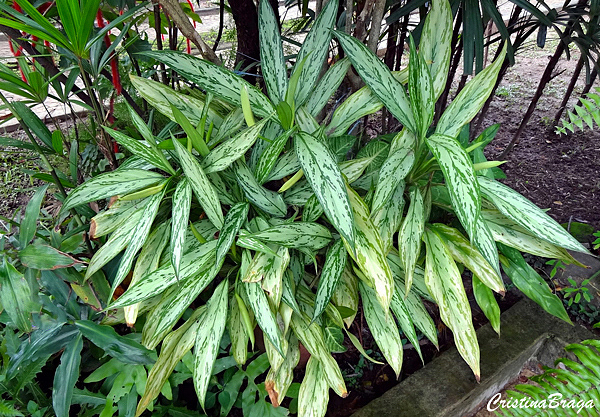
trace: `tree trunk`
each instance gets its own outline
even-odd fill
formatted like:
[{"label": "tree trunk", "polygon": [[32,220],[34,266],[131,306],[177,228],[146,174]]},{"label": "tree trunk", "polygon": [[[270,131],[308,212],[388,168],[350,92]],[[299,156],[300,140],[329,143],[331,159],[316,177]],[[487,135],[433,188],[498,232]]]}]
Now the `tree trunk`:
[{"label": "tree trunk", "polygon": [[[230,0],[229,3],[236,26],[238,45],[235,65],[249,74],[257,75],[257,67],[253,66],[250,68],[246,68],[252,64],[260,61],[259,38],[258,17],[257,10],[253,0]],[[247,74],[244,78],[253,84],[256,82],[256,77]]]}]

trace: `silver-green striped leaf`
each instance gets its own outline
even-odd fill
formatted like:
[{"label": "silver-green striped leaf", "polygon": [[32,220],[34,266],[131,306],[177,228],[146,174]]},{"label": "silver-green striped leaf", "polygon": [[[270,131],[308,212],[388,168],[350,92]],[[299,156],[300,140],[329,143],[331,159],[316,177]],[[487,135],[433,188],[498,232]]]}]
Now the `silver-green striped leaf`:
[{"label": "silver-green striped leaf", "polygon": [[[151,297],[160,294],[167,289],[178,282],[172,265],[166,264],[155,270],[144,275],[136,282],[129,287],[126,292],[110,305],[110,309],[119,308],[146,300]],[[182,281],[198,273],[204,269],[208,269],[214,256],[217,241],[210,241],[190,251],[185,253],[181,261],[180,276]],[[188,235],[187,240],[192,240]]]},{"label": "silver-green striped leaf", "polygon": [[479,183],[486,198],[490,200],[504,215],[516,222],[532,234],[541,238],[555,245],[579,252],[588,253],[587,249],[584,247],[559,224],[535,205],[520,194],[507,186],[485,177],[478,177]]},{"label": "silver-green striped leaf", "polygon": [[324,212],[322,207],[319,202],[315,194],[313,194],[307,201],[305,205],[302,213],[302,217],[304,221],[311,222],[315,222],[321,217]]},{"label": "silver-green striped leaf", "polygon": [[338,310],[344,311],[343,320],[347,327],[349,328],[357,314],[359,301],[358,290],[358,280],[352,273],[349,267],[346,266],[331,296],[331,300]]},{"label": "silver-green striped leaf", "polygon": [[[238,295],[234,293],[230,298],[229,304],[230,306],[227,319],[227,330],[231,340],[231,347],[230,352],[237,364],[242,366],[246,363],[248,356],[248,343],[249,339],[244,318],[241,311],[239,302],[244,303]],[[248,322],[250,322],[250,317],[248,316]],[[245,314],[249,313],[246,309]]]},{"label": "silver-green striped leaf", "polygon": [[328,244],[332,238],[331,234],[327,228],[317,223],[303,222],[296,222],[292,223],[287,223],[275,226],[248,236],[262,241],[279,245],[291,248],[306,248],[312,250],[317,250],[322,248]]},{"label": "silver-green striped leaf", "polygon": [[61,210],[63,213],[68,210],[79,205],[106,198],[125,195],[157,184],[165,179],[162,175],[154,172],[136,169],[120,170],[101,174],[89,180],[70,192],[68,196],[63,203]]},{"label": "silver-green striped leaf", "polygon": [[133,154],[143,159],[154,166],[174,176],[175,171],[167,161],[161,150],[152,147],[142,141],[130,137],[118,131],[109,128],[105,126],[103,126],[106,132],[121,145],[123,146]]},{"label": "silver-green striped leaf", "polygon": [[325,263],[322,269],[319,281],[315,302],[315,310],[312,320],[315,321],[322,313],[329,302],[333,293],[337,286],[345,267],[347,259],[347,253],[342,240],[338,240],[331,246],[327,252]]},{"label": "silver-green striped leaf", "polygon": [[474,275],[472,279],[473,292],[477,303],[490,322],[493,329],[500,335],[500,309],[492,291],[488,286],[484,284]]},{"label": "silver-green striped leaf", "polygon": [[259,122],[237,134],[216,147],[203,159],[202,166],[206,174],[222,171],[228,167],[236,160],[245,155],[255,142],[268,119],[264,119]]},{"label": "silver-green striped leaf", "polygon": [[300,170],[301,166],[294,150],[290,150],[282,155],[280,155],[270,173],[264,182],[279,180],[285,177],[293,174]]},{"label": "silver-green striped leaf", "polygon": [[361,77],[377,97],[384,103],[386,107],[394,117],[410,130],[416,133],[416,123],[403,87],[401,83],[397,81],[383,62],[367,48],[368,47],[355,38],[344,33],[336,31],[336,35],[340,43],[352,62],[353,66]]},{"label": "silver-green striped leaf", "polygon": [[251,106],[254,113],[261,117],[267,117],[275,111],[274,107],[266,96],[260,92],[260,90],[245,81],[240,77],[222,67],[196,57],[178,52],[177,51],[150,51],[144,52],[144,55],[154,58],[167,65],[185,78],[197,84],[204,90],[213,94],[228,103],[238,106],[240,102],[240,92],[244,87],[247,89]]},{"label": "silver-green striped leaf", "polygon": [[479,187],[472,165],[471,159],[459,142],[453,137],[438,134],[434,134],[425,140],[429,148],[434,155],[444,175],[450,195],[453,207],[461,223],[472,240],[475,235],[476,229],[481,203]]},{"label": "silver-green striped leaf", "polygon": [[234,165],[235,169],[235,174],[239,184],[247,198],[256,206],[267,213],[276,217],[284,217],[287,213],[287,206],[280,194],[269,190],[260,185],[250,170],[243,161],[237,160]]},{"label": "silver-green striped leaf", "polygon": [[355,236],[353,214],[343,178],[333,156],[327,147],[311,135],[304,133],[298,133],[294,138],[296,153],[304,171],[305,175],[327,216],[333,225],[344,238],[353,250],[355,244]]},{"label": "silver-green striped leaf", "polygon": [[[150,274],[158,269],[162,253],[169,242],[170,221],[162,223],[152,231],[141,250],[135,265],[129,287],[130,288],[146,275]],[[139,310],[139,303],[124,307],[124,314],[126,322],[131,328],[136,321]]]},{"label": "silver-green striped leaf", "polygon": [[322,70],[323,63],[328,55],[331,36],[331,30],[334,26],[338,8],[338,2],[327,2],[317,17],[310,31],[304,40],[301,48],[298,54],[292,73],[291,78],[296,75],[296,71],[301,70],[301,71],[294,97],[296,106],[301,106],[307,98],[313,95],[316,82]]},{"label": "silver-green striped leaf", "polygon": [[171,263],[174,269],[176,276],[179,276],[180,263],[183,252],[190,211],[192,196],[192,189],[187,178],[183,178],[178,184],[172,198],[172,223],[170,243],[171,259]]},{"label": "silver-green striped leaf", "polygon": [[125,278],[130,271],[135,257],[138,252],[142,247],[148,236],[162,200],[164,196],[165,190],[151,197],[148,202],[142,213],[141,217],[137,224],[125,251],[121,259],[112,284],[111,295]]},{"label": "silver-green striped leaf", "polygon": [[427,248],[426,259],[425,281],[430,293],[440,308],[440,316],[443,322],[452,330],[458,351],[463,358],[471,368],[478,382],[480,378],[480,351],[475,331],[473,326],[471,309],[463,285],[460,273],[446,246],[440,237],[433,231],[426,229],[423,237]]},{"label": "silver-green striped leaf", "polygon": [[404,268],[406,291],[408,293],[412,285],[415,267],[421,251],[421,241],[423,234],[425,225],[423,200],[421,192],[417,187],[413,187],[410,191],[410,204],[405,218],[399,231],[398,240],[398,247],[403,270]]},{"label": "silver-green striped leaf", "polygon": [[363,87],[348,97],[334,112],[330,122],[325,129],[327,136],[337,136],[345,134],[352,124],[366,115],[372,114],[380,110],[384,105],[368,87]]},{"label": "silver-green striped leaf", "polygon": [[318,113],[322,110],[341,84],[351,64],[348,58],[343,58],[330,67],[311,92],[304,106],[310,114],[316,117]]},{"label": "silver-green striped leaf", "polygon": [[216,248],[216,264],[220,265],[233,244],[234,240],[242,225],[246,221],[249,208],[249,203],[239,203],[230,208],[225,218],[223,227],[220,232]]},{"label": "silver-green striped leaf", "polygon": [[218,196],[214,188],[206,175],[197,159],[185,148],[177,140],[173,141],[183,170],[186,175],[195,194],[210,221],[219,229],[222,227],[224,219]]},{"label": "silver-green striped leaf", "polygon": [[412,36],[410,36],[409,67],[409,72],[408,87],[410,104],[414,117],[417,131],[413,132],[419,134],[419,137],[425,137],[433,119],[435,107],[435,101],[433,83],[429,68],[422,54],[417,53],[415,44]]},{"label": "silver-green striped leaf", "polygon": [[373,156],[354,159],[346,161],[340,163],[339,166],[341,173],[345,176],[348,183],[352,183],[360,178],[365,170],[375,159],[377,155],[373,155]]},{"label": "silver-green striped leaf", "polygon": [[262,330],[275,349],[283,356],[283,337],[274,315],[269,305],[269,301],[259,283],[248,282],[250,283],[243,283],[242,285],[246,292],[248,301],[257,321],[259,326]]},{"label": "silver-green striped leaf", "polygon": [[476,248],[472,246],[469,241],[456,229],[440,223],[428,226],[437,233],[445,242],[453,258],[464,265],[487,286],[494,291],[500,294],[504,294],[505,288],[501,277],[490,265]]},{"label": "silver-green striped leaf", "polygon": [[382,208],[390,199],[400,183],[408,174],[412,168],[415,160],[415,155],[412,150],[401,148],[390,154],[381,167],[379,175],[379,181],[377,185],[373,199],[372,208],[372,212],[376,212]]},{"label": "silver-green striped leaf", "polygon": [[126,224],[129,219],[132,215],[135,212],[146,203],[146,200],[136,200],[130,201],[116,200],[109,208],[104,211],[99,213],[91,219],[89,232],[90,238],[96,238],[104,236],[121,228],[121,225]]},{"label": "silver-green striped leaf", "polygon": [[[205,105],[205,101],[199,99],[179,92],[161,83],[145,78],[130,75],[131,82],[142,97],[156,109],[171,120],[175,120],[172,110],[172,106],[180,110],[192,124],[197,125],[201,119]],[[221,114],[209,105],[207,116],[207,128],[212,122],[216,128],[221,126],[223,119]]]},{"label": "silver-green striped leaf", "polygon": [[441,116],[436,128],[436,133],[455,138],[460,132],[462,127],[471,121],[479,111],[491,93],[495,84],[497,77],[505,57],[507,44],[505,43],[501,52],[493,63],[487,67],[478,74],[468,83],[465,86],[444,112]]},{"label": "silver-green striped leaf", "polygon": [[275,252],[265,243],[257,239],[250,237],[251,233],[244,229],[240,229],[238,238],[236,241],[237,246],[248,249],[272,255],[275,255]]},{"label": "silver-green striped leaf", "polygon": [[445,87],[450,63],[451,49],[452,27],[453,17],[449,2],[442,0],[433,0],[424,24],[419,44],[419,53],[429,66],[434,92],[434,102],[438,99],[442,93]]},{"label": "silver-green striped leaf", "polygon": [[384,311],[388,312],[394,286],[393,277],[389,266],[386,257],[381,239],[377,230],[374,226],[367,207],[365,203],[355,191],[348,187],[347,188],[354,215],[356,234],[355,254],[347,247],[348,251],[375,290],[377,298]]},{"label": "silver-green striped leaf", "polygon": [[[276,256],[272,265],[266,272],[264,277],[261,282],[261,286],[266,294],[273,311],[277,312],[279,309],[281,300],[283,293],[283,282],[285,270],[288,268],[290,260],[289,249],[283,246],[278,248]],[[282,350],[288,350],[285,345]]]},{"label": "silver-green striped leaf", "polygon": [[402,223],[403,212],[405,204],[404,195],[405,185],[404,181],[400,181],[390,200],[379,210],[371,214],[373,224],[380,234],[384,251],[387,254],[392,247],[394,234],[399,230]]},{"label": "silver-green striped leaf", "polygon": [[387,311],[382,308],[374,291],[367,285],[359,280],[359,285],[362,301],[364,314],[370,330],[373,337],[386,360],[395,372],[397,379],[401,371],[403,358],[403,344],[396,324]]},{"label": "silver-green striped leaf", "polygon": [[287,73],[284,58],[280,33],[279,23],[276,18],[269,1],[259,3],[258,18],[260,54],[263,77],[269,96],[274,103],[285,100],[288,83]]},{"label": "silver-green striped leaf", "polygon": [[276,164],[280,155],[284,148],[292,131],[289,130],[279,135],[262,153],[258,159],[255,170],[254,170],[256,178],[259,184],[263,184],[266,180]]},{"label": "silver-green striped leaf", "polygon": [[317,358],[311,356],[307,363],[304,378],[300,387],[298,401],[298,415],[305,417],[324,417],[327,411],[327,405],[329,401],[329,388],[321,364]]},{"label": "silver-green striped leaf", "polygon": [[476,230],[475,235],[473,238],[473,244],[479,251],[487,261],[494,269],[496,273],[500,276],[500,269],[498,251],[493,235],[490,229],[483,219],[481,210],[476,223]]},{"label": "silver-green striped leaf", "polygon": [[201,406],[204,408],[205,404],[205,397],[212,374],[212,370],[218,353],[226,322],[228,301],[227,297],[228,291],[228,280],[224,280],[215,290],[213,294],[207,303],[207,309],[203,316],[203,319],[196,333],[196,339],[194,348],[195,352],[195,357],[193,373],[194,386]]},{"label": "silver-green striped leaf", "polygon": [[[274,407],[278,407],[283,400],[293,380],[294,372],[293,372],[299,361],[300,357],[300,352],[297,338],[292,334],[288,343],[288,347],[284,361],[279,368],[275,371],[271,368],[265,380],[265,388],[269,395],[271,402]],[[328,388],[325,379],[323,378],[327,390]]]},{"label": "silver-green striped leaf", "polygon": [[400,297],[400,293],[396,290],[393,295],[390,307],[394,314],[402,331],[406,337],[412,344],[423,362],[423,358],[419,342],[413,321],[411,313],[408,308],[404,299]]}]

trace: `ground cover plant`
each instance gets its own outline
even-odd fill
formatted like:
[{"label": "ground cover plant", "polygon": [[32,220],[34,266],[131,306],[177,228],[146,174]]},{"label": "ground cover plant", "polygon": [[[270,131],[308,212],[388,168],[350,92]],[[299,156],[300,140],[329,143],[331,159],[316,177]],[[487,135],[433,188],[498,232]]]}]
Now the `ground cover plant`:
[{"label": "ground cover plant", "polygon": [[[39,404],[63,417],[75,403],[82,415],[132,415],[169,413],[156,398],[173,396],[174,379],[192,378],[200,407],[206,411],[215,403],[214,385],[221,386],[218,399],[223,416],[237,403],[246,415],[285,415],[284,397],[294,398],[299,416],[325,415],[330,389],[342,397],[348,394],[344,378],[331,353],[340,350],[345,335],[361,351],[360,342],[348,329],[360,307],[383,358],[399,375],[404,357],[400,330],[418,351],[417,329],[437,346],[437,330],[422,300],[437,303],[443,322],[452,330],[459,352],[479,379],[479,350],[461,275],[462,266],[471,270],[476,301],[499,333],[499,309],[493,293],[504,293],[501,268],[516,286],[550,313],[569,321],[562,303],[522,257],[521,252],[574,263],[566,248],[584,253],[586,249],[534,204],[494,179],[500,162],[486,160],[482,149],[493,139],[497,126],[492,126],[471,142],[463,130],[491,95],[504,53],[469,82],[433,125],[435,105],[445,87],[450,64],[452,13],[447,1],[435,0],[425,21],[418,48],[411,38],[409,68],[392,73],[361,42],[333,29],[338,5],[330,0],[318,16],[288,75],[275,15],[266,1],[259,9],[262,70],[267,94],[230,71],[209,62],[174,51],[144,52],[198,88],[191,94],[142,77],[131,76],[131,83],[150,105],[173,121],[184,134],[159,137],[132,108],[129,115],[136,132],[129,133],[104,127],[104,131],[131,154],[116,170],[92,177],[68,193],[56,221],[36,221],[46,189],[40,189],[18,222],[19,234],[7,234],[0,285],[5,329],[2,383],[27,367],[32,378],[52,356],[57,365],[51,404]],[[384,107],[404,126],[400,132],[363,144],[345,132],[359,119]],[[351,64],[366,84],[337,107],[327,124],[315,119],[341,83]],[[23,390],[32,379],[15,385],[1,385],[16,411],[39,393]],[[348,55],[319,77],[333,35]],[[303,349],[310,354],[300,387],[291,384]],[[98,368],[79,381],[86,358],[95,357]],[[142,331],[122,337],[112,329],[122,323]],[[82,390],[81,383],[103,383],[96,393]],[[101,210],[96,214],[86,205],[94,201]],[[265,355],[252,355],[263,343]],[[100,246],[93,254],[85,245]]]}]

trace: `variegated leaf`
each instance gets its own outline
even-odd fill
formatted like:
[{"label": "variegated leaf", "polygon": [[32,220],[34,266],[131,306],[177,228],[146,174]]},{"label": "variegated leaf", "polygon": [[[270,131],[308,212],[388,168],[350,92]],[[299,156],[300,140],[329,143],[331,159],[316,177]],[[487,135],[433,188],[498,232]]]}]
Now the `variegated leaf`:
[{"label": "variegated leaf", "polygon": [[425,281],[429,290],[439,307],[442,321],[452,330],[458,351],[463,358],[471,368],[478,382],[480,378],[480,353],[479,346],[473,325],[471,309],[464,289],[460,273],[446,246],[440,237],[433,231],[426,229],[423,235],[427,250],[426,255],[426,266]]},{"label": "variegated leaf", "polygon": [[355,245],[355,235],[352,209],[349,200],[344,182],[334,157],[325,145],[307,133],[298,133],[294,138],[296,153],[306,176],[326,215],[333,225],[348,243],[352,251]]},{"label": "variegated leaf", "polygon": [[235,106],[239,105],[241,89],[245,87],[247,89],[252,110],[260,117],[267,117],[275,111],[270,101],[255,87],[245,81],[240,77],[222,67],[196,57],[178,52],[177,51],[150,51],[144,52],[144,55],[154,58],[167,65],[185,78],[197,84],[204,90]]},{"label": "variegated leaf", "polygon": [[299,127],[301,131],[310,134],[315,134],[320,129],[320,125],[316,120],[304,107],[297,108],[296,117],[296,123]]},{"label": "variegated leaf", "polygon": [[257,239],[250,237],[251,235],[248,231],[244,229],[240,229],[238,238],[236,241],[237,246],[247,249],[253,250],[259,252],[265,253],[266,254],[275,255],[275,252],[265,243]]},{"label": "variegated leaf", "polygon": [[96,238],[101,237],[120,229],[122,225],[127,223],[132,215],[142,207],[147,201],[146,199],[129,201],[117,200],[106,210],[97,214],[91,219],[89,232],[90,238]]},{"label": "variegated leaf", "polygon": [[193,376],[194,386],[201,406],[204,408],[206,391],[207,391],[215,360],[219,351],[219,347],[225,327],[227,315],[227,306],[228,280],[223,280],[215,290],[213,294],[207,303],[207,308],[196,334]]},{"label": "variegated leaf", "polygon": [[236,160],[245,155],[245,154],[255,142],[268,119],[264,119],[259,122],[237,134],[216,147],[203,159],[202,164],[205,174],[222,171],[228,167]]},{"label": "variegated leaf", "polygon": [[411,343],[419,355],[423,363],[423,358],[419,342],[410,312],[407,307],[404,300],[400,297],[399,292],[395,291],[390,306],[404,334]]},{"label": "variegated leaf", "polygon": [[261,66],[263,77],[269,96],[274,103],[285,101],[285,97],[288,86],[288,81],[281,40],[279,24],[269,2],[259,2],[258,13],[258,24],[261,29],[259,32],[259,42],[260,48]]},{"label": "variegated leaf", "polygon": [[300,388],[298,400],[298,412],[300,416],[307,417],[324,417],[327,411],[327,405],[329,401],[329,390],[321,363],[317,358],[311,356],[307,362],[305,375]]},{"label": "variegated leaf", "polygon": [[150,371],[147,380],[143,395],[138,404],[136,411],[136,417],[139,417],[158,396],[165,384],[177,365],[183,357],[194,345],[196,338],[196,334],[206,310],[204,306],[202,308],[196,309],[190,318],[180,327],[175,331],[167,336],[161,348],[160,355]]},{"label": "variegated leaf", "polygon": [[195,194],[210,221],[220,230],[224,222],[222,210],[217,194],[197,159],[185,148],[178,141],[174,141],[175,148],[177,152],[183,170],[186,175]]},{"label": "variegated leaf", "polygon": [[187,226],[189,218],[192,196],[192,189],[187,178],[183,178],[178,184],[172,198],[172,224],[170,244],[171,258],[171,263],[177,277],[179,277],[179,273],[180,263],[184,248]]},{"label": "variegated leaf", "polygon": [[373,224],[380,234],[385,254],[392,248],[394,235],[399,229],[402,223],[403,212],[405,204],[404,195],[405,185],[404,181],[400,181],[390,200],[379,210],[371,214]]},{"label": "variegated leaf", "polygon": [[433,82],[428,66],[422,54],[417,54],[416,48],[412,36],[410,36],[410,52],[408,88],[410,104],[414,117],[417,130],[414,133],[418,134],[420,138],[425,137],[433,119],[435,107],[435,102]]},{"label": "variegated leaf", "polygon": [[413,187],[410,191],[410,205],[406,216],[399,231],[398,240],[398,247],[403,268],[405,275],[406,292],[408,293],[412,285],[415,267],[421,251],[421,240],[423,235],[425,223],[423,199],[420,191],[417,187]]},{"label": "variegated leaf", "polygon": [[472,240],[475,247],[476,247],[486,260],[494,269],[497,275],[500,276],[500,269],[498,251],[493,235],[490,229],[483,219],[481,210],[476,223],[476,230],[475,235]]},{"label": "variegated leaf", "polygon": [[242,284],[243,288],[245,289],[248,301],[260,328],[261,328],[266,337],[280,354],[283,355],[282,341],[283,337],[274,315],[269,305],[269,301],[259,283],[248,282]]},{"label": "variegated leaf", "polygon": [[[271,368],[265,380],[265,388],[269,395],[271,402],[274,407],[278,407],[285,397],[287,391],[293,380],[294,369],[298,364],[300,357],[300,352],[297,338],[293,335],[291,335],[284,361],[279,368],[275,371]],[[324,383],[326,383],[325,379],[323,378]],[[324,386],[328,389],[327,385]]]},{"label": "variegated leaf", "polygon": [[532,234],[541,238],[555,245],[579,252],[588,253],[587,249],[572,236],[554,220],[531,202],[517,192],[506,186],[496,181],[483,177],[478,177],[479,183],[486,198],[490,200],[504,215],[516,222]]},{"label": "variegated leaf", "polygon": [[[283,292],[283,279],[285,271],[289,265],[290,257],[288,248],[284,247],[280,247],[277,251],[277,256],[275,257],[271,267],[267,270],[263,279],[261,282],[261,286],[265,292],[269,301],[273,311],[278,311]],[[283,351],[287,350],[287,347],[283,346]]]},{"label": "variegated leaf", "polygon": [[302,168],[294,150],[290,150],[282,155],[280,155],[270,173],[264,182],[279,180],[287,176],[292,175]]},{"label": "variegated leaf", "polygon": [[225,218],[223,227],[220,232],[216,248],[216,265],[221,265],[221,263],[234,242],[235,238],[243,223],[247,220],[247,216],[249,209],[249,203],[239,203],[230,208]]},{"label": "variegated leaf", "polygon": [[434,93],[434,102],[438,99],[442,93],[445,87],[450,64],[451,50],[452,27],[453,17],[449,2],[442,0],[433,0],[424,24],[419,45],[419,53],[427,64],[428,64],[432,80]]},{"label": "variegated leaf", "polygon": [[381,209],[390,199],[400,183],[408,174],[412,169],[415,159],[415,155],[412,150],[401,148],[390,154],[381,167],[379,175],[379,181],[377,185],[373,199],[372,208],[372,212],[374,213]]},{"label": "variegated leaf", "polygon": [[[326,58],[329,51],[329,46],[331,38],[331,30],[334,26],[337,14],[338,7],[338,3],[334,2],[330,3],[328,2],[319,13],[310,31],[304,41],[296,59],[296,63],[292,71],[292,78],[296,75],[296,71],[301,70],[295,95],[295,104],[299,107],[310,97],[315,93],[314,90],[317,80],[322,70],[323,63]],[[301,62],[305,62],[301,67]]]},{"label": "variegated leaf", "polygon": [[316,117],[319,112],[323,109],[329,100],[337,90],[344,78],[351,64],[348,58],[343,58],[330,67],[311,92],[304,106],[310,114]]},{"label": "variegated leaf", "polygon": [[79,205],[106,198],[125,195],[157,184],[165,179],[162,175],[155,172],[135,169],[108,172],[99,175],[89,180],[70,192],[68,196],[63,203],[61,210],[63,213],[70,209]]},{"label": "variegated leaf", "polygon": [[403,344],[397,327],[393,319],[389,315],[387,311],[383,309],[379,302],[376,293],[363,282],[359,282],[360,293],[362,300],[364,314],[370,330],[373,337],[386,360],[395,372],[397,379],[401,371],[403,358]]},{"label": "variegated leaf", "polygon": [[371,284],[375,290],[376,296],[384,311],[388,311],[394,287],[393,278],[391,271],[386,259],[381,238],[370,217],[368,209],[366,205],[355,191],[348,187],[347,188],[354,216],[356,238],[355,255],[347,245],[348,251]]},{"label": "variegated leaf", "polygon": [[280,155],[288,141],[290,135],[293,131],[289,130],[279,135],[261,154],[256,165],[255,174],[257,180],[259,184],[263,184],[266,180],[276,164]]},{"label": "variegated leaf", "polygon": [[468,83],[465,86],[444,112],[441,116],[436,127],[436,133],[454,138],[458,136],[463,126],[470,122],[480,110],[491,93],[493,89],[506,53],[506,42],[500,53],[494,62],[479,73]]},{"label": "variegated leaf", "polygon": [[302,222],[296,222],[292,223],[287,223],[272,227],[253,234],[248,237],[253,238],[263,241],[291,248],[307,248],[311,250],[317,250],[322,248],[328,244],[332,238],[331,234],[328,229],[318,223]]},{"label": "variegated leaf", "polygon": [[500,309],[491,289],[480,281],[475,275],[472,279],[473,292],[477,303],[490,322],[493,329],[500,335]]},{"label": "variegated leaf", "polygon": [[497,273],[483,257],[479,251],[471,245],[467,239],[457,230],[451,227],[439,223],[430,226],[444,241],[452,256],[456,261],[461,263],[471,270],[475,276],[479,278],[481,282],[494,291],[503,295],[505,291],[501,276]]},{"label": "variegated leaf", "polygon": [[348,183],[352,183],[360,178],[365,170],[375,159],[377,155],[373,155],[373,156],[354,159],[346,161],[340,163],[339,166],[341,173],[345,176]]},{"label": "variegated leaf", "polygon": [[472,165],[471,159],[457,140],[452,137],[438,134],[434,134],[426,139],[427,144],[429,148],[434,155],[444,175],[448,188],[452,202],[453,207],[461,223],[472,240],[475,235],[478,218],[481,204],[481,200],[479,192],[479,186]]},{"label": "variegated leaf", "polygon": [[368,87],[363,87],[348,97],[334,112],[330,122],[325,131],[328,136],[337,136],[345,134],[352,124],[365,116],[379,111],[384,105]]},{"label": "variegated leaf", "polygon": [[316,195],[313,194],[307,201],[304,207],[302,215],[303,220],[307,222],[314,222],[318,220],[322,215],[324,211],[317,198]]},{"label": "variegated leaf", "polygon": [[322,314],[339,282],[341,276],[345,268],[347,257],[347,253],[342,240],[338,240],[331,246],[327,252],[325,263],[321,272],[315,303],[315,310],[312,320],[314,321]]},{"label": "variegated leaf", "polygon": [[237,160],[234,165],[235,169],[235,174],[239,184],[247,198],[256,206],[267,213],[276,217],[284,217],[287,213],[287,206],[280,195],[261,186],[245,163],[240,160]]},{"label": "variegated leaf", "polygon": [[340,43],[352,62],[353,66],[361,77],[377,97],[384,103],[386,107],[394,117],[410,130],[416,133],[416,123],[402,84],[395,79],[385,64],[375,55],[361,42],[357,39],[342,32],[336,31],[336,35]]},{"label": "variegated leaf", "polygon": [[244,318],[242,316],[239,305],[237,300],[239,296],[237,294],[233,294],[230,298],[229,305],[230,306],[227,323],[227,330],[231,340],[231,347],[230,351],[237,364],[242,366],[246,363],[248,355],[248,344],[249,338],[245,328]]}]

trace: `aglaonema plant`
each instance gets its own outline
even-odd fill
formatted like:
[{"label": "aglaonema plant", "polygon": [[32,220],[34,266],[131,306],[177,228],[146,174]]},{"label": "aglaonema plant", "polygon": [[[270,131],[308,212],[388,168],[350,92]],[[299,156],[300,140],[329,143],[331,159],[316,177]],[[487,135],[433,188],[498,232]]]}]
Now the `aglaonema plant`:
[{"label": "aglaonema plant", "polygon": [[[325,415],[330,388],[342,397],[348,394],[340,369],[330,352],[339,350],[343,334],[364,354],[357,338],[347,330],[361,305],[375,342],[398,376],[404,352],[398,326],[420,354],[416,328],[437,346],[436,328],[421,300],[435,301],[443,321],[452,331],[459,351],[479,380],[479,349],[458,263],[472,270],[475,298],[499,333],[499,309],[492,292],[504,293],[500,264],[515,285],[547,311],[569,321],[561,302],[522,257],[520,251],[573,262],[565,248],[585,252],[584,248],[545,213],[517,193],[494,179],[492,169],[500,163],[486,160],[481,148],[493,138],[493,127],[471,143],[461,144],[456,137],[482,106],[492,89],[504,55],[470,81],[432,127],[435,104],[445,85],[449,65],[452,13],[446,0],[435,0],[425,21],[418,51],[411,41],[409,68],[393,74],[358,41],[339,32],[335,34],[349,58],[336,63],[319,79],[331,38],[338,2],[328,2],[309,33],[288,78],[278,26],[268,2],[260,2],[261,56],[267,95],[228,70],[192,56],[171,51],[144,53],[170,67],[200,89],[188,95],[147,79],[132,77],[132,82],[148,102],[180,125],[186,135],[159,142],[142,119],[132,112],[132,120],[144,140],[137,140],[107,128],[107,132],[133,155],[114,172],[99,175],[73,190],[64,202],[62,212],[96,200],[113,199],[92,221],[90,236],[107,240],[86,267],[89,278],[115,258],[118,266],[107,276],[113,285],[108,317],[124,311],[124,320],[131,326],[147,308],[141,343],[150,350],[161,344],[160,355],[152,368],[136,414],[140,415],[152,404],[178,362],[193,348],[193,381],[202,408],[224,330],[231,340],[230,353],[241,366],[247,362],[257,334],[262,337],[270,366],[264,385],[274,407],[284,400],[300,357],[300,342],[310,354],[298,398],[299,416]],[[357,138],[344,134],[356,120],[385,106],[405,127],[390,142],[371,142],[347,160]],[[314,120],[342,81],[351,63],[367,84],[337,108],[326,126]],[[190,305],[194,313],[175,329]],[[128,287],[123,294],[116,293],[128,278]]]}]

